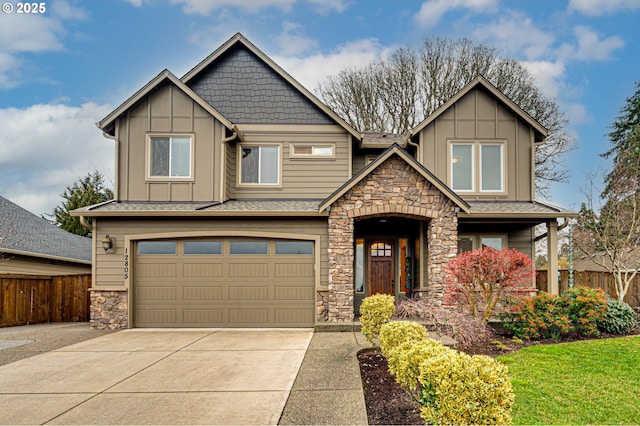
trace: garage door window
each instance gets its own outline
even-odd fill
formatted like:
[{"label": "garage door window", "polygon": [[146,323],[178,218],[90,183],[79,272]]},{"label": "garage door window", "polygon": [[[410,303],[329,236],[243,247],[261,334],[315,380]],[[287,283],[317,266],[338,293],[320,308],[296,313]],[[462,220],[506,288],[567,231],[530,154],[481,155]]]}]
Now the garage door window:
[{"label": "garage door window", "polygon": [[220,255],[222,252],[222,243],[219,241],[184,241],[184,255]]},{"label": "garage door window", "polygon": [[283,241],[279,242],[276,242],[276,254],[281,254],[285,255],[298,254],[308,255],[313,254],[313,242],[307,241]]},{"label": "garage door window", "polygon": [[236,241],[234,242],[230,242],[230,254],[234,255],[261,254],[268,254],[268,246],[267,242],[257,241]]},{"label": "garage door window", "polygon": [[175,241],[142,241],[138,243],[138,254],[143,255],[149,254],[152,255],[175,255],[177,245]]}]

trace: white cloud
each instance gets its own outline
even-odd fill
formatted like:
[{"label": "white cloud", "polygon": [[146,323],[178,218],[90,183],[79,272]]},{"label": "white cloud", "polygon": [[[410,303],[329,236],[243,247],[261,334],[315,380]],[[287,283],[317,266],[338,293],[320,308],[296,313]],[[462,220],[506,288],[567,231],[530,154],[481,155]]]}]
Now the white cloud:
[{"label": "white cloud", "polygon": [[619,12],[623,12],[627,10],[632,11],[640,9],[640,2],[636,0],[570,0],[568,10],[591,16],[598,16],[611,15]]},{"label": "white cloud", "polygon": [[61,200],[59,195],[66,187],[93,170],[97,170],[106,175],[109,179],[113,179],[114,149],[113,141],[104,138],[94,123],[106,116],[111,110],[111,106],[88,103],[77,107],[43,104],[34,105],[27,108],[12,108],[0,109],[0,153],[0,190],[4,196],[36,214],[49,213]]},{"label": "white cloud", "polygon": [[174,4],[182,4],[184,12],[188,14],[193,14],[208,15],[214,10],[229,7],[235,7],[240,8],[244,11],[250,13],[257,13],[264,9],[274,7],[280,9],[284,12],[290,11],[292,6],[297,0],[253,0],[249,1],[245,0],[169,0]]},{"label": "white cloud", "polygon": [[426,28],[435,26],[447,12],[456,9],[469,9],[476,13],[492,11],[498,6],[500,0],[428,0],[423,3],[417,14],[414,18],[418,25]]},{"label": "white cloud", "polygon": [[308,90],[312,91],[330,75],[334,75],[347,68],[360,67],[365,65],[376,59],[384,58],[393,48],[381,46],[377,39],[371,38],[349,42],[340,46],[330,54],[316,54],[304,57],[288,57],[275,55],[271,58],[290,74]]},{"label": "white cloud", "polygon": [[276,42],[280,49],[280,54],[287,56],[299,55],[312,48],[316,48],[318,44],[316,40],[309,38],[303,36],[300,31],[303,27],[299,24],[287,21],[283,22],[283,31],[275,38]]},{"label": "white cloud", "polygon": [[612,36],[601,39],[599,35],[589,27],[583,26],[575,26],[574,33],[576,39],[577,45],[565,43],[557,50],[560,57],[568,59],[573,59],[583,61],[608,61],[615,50],[621,49],[624,45],[624,40],[617,36]]},{"label": "white cloud", "polygon": [[565,76],[565,66],[563,62],[559,61],[554,62],[548,61],[522,61],[523,66],[533,75],[538,85],[545,95],[556,98],[563,89],[564,85],[563,81]]},{"label": "white cloud", "polygon": [[520,56],[523,52],[527,60],[533,60],[547,56],[554,41],[554,37],[547,32],[537,27],[533,22],[531,18],[520,12],[514,11],[510,11],[499,18],[497,22],[483,26],[477,28],[473,33],[474,38],[485,41],[489,44],[508,54]]},{"label": "white cloud", "polygon": [[0,89],[13,87],[22,83],[26,78],[20,74],[24,61],[21,56],[24,53],[35,53],[62,50],[64,46],[62,40],[66,34],[65,26],[62,21],[72,19],[84,19],[86,15],[83,9],[72,6],[65,2],[56,2],[51,5],[51,14],[2,14],[2,25],[0,25]]}]

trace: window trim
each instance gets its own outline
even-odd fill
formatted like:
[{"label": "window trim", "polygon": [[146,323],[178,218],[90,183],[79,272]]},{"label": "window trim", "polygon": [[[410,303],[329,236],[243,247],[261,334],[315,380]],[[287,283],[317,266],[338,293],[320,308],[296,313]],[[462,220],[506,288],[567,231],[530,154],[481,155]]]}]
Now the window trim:
[{"label": "window trim", "polygon": [[483,238],[497,238],[501,239],[502,249],[509,248],[508,243],[508,234],[504,233],[495,233],[469,234],[466,233],[462,234],[458,234],[457,240],[467,238],[472,240],[472,250],[477,250],[483,247],[481,242]]},{"label": "window trim", "polygon": [[[195,155],[194,156],[195,138],[195,134],[191,133],[159,133],[155,132],[146,134],[145,151],[145,180],[148,181],[165,182],[172,181],[177,182],[194,181]],[[153,138],[168,138],[171,140],[175,138],[189,138],[190,143],[189,146],[190,153],[189,176],[155,176],[151,175],[151,154],[151,143]],[[169,163],[169,169],[172,167]]]},{"label": "window trim", "polygon": [[[282,187],[282,170],[283,166],[282,155],[283,150],[282,148],[282,144],[278,143],[239,143],[237,146],[237,186],[244,187],[263,188],[267,187],[272,188],[278,188]],[[278,183],[242,183],[242,149],[251,147],[278,147]],[[257,176],[261,176],[259,172]]]},{"label": "window trim", "polygon": [[[293,159],[335,159],[336,155],[335,154],[336,148],[335,144],[325,143],[291,143],[289,151],[289,157]],[[313,152],[315,148],[331,148],[331,154],[317,154]],[[296,153],[296,149],[310,147],[312,152],[310,154]]]},{"label": "window trim", "polygon": [[[507,177],[507,172],[508,168],[506,163],[507,157],[507,141],[500,139],[476,139],[472,140],[457,139],[453,140],[449,140],[448,149],[448,174],[447,178],[449,187],[457,193],[464,194],[491,195],[506,195],[508,182]],[[501,190],[486,190],[482,189],[482,146],[500,146],[501,163]],[[453,183],[453,147],[457,145],[462,145],[471,146],[472,174],[472,190],[458,189],[454,188]]]}]

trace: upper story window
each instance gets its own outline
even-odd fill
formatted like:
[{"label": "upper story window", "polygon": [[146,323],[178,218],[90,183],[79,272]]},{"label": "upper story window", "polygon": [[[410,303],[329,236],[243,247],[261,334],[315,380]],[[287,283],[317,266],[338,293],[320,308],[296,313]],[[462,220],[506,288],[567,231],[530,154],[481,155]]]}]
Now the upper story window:
[{"label": "upper story window", "polygon": [[240,184],[269,185],[278,185],[280,182],[280,145],[240,145],[239,151],[241,155],[240,162]]},{"label": "upper story window", "polygon": [[318,144],[291,144],[290,156],[293,158],[335,158],[334,149],[334,145]]},{"label": "upper story window", "polygon": [[450,185],[453,190],[461,192],[490,193],[501,193],[505,191],[504,174],[505,167],[504,160],[504,142],[475,141],[473,142],[452,142],[450,146]]},{"label": "upper story window", "polygon": [[181,136],[150,136],[148,147],[148,177],[153,178],[190,178],[192,175],[192,136],[179,135]]}]

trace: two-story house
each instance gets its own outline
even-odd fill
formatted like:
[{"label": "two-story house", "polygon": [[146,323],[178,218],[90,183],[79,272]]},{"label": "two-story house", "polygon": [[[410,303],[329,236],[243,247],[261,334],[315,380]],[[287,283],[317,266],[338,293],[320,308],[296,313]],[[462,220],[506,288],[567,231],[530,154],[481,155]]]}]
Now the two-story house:
[{"label": "two-story house", "polygon": [[93,242],[92,320],[96,326],[149,327],[310,327],[325,322],[351,322],[364,296],[383,292],[401,297],[408,293],[442,304],[448,302],[443,273],[445,264],[460,251],[482,247],[515,248],[531,256],[534,251],[534,226],[546,222],[551,243],[556,237],[558,219],[576,214],[534,201],[534,158],[536,146],[544,142],[547,130],[480,76],[406,135],[364,134],[350,126],[239,33],[179,79],[166,69],[97,124],[105,136],[115,141],[115,200],[74,211],[83,221],[90,216]]}]

